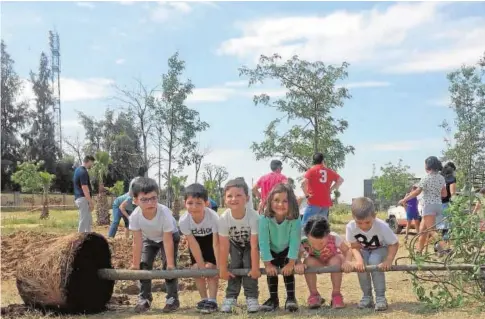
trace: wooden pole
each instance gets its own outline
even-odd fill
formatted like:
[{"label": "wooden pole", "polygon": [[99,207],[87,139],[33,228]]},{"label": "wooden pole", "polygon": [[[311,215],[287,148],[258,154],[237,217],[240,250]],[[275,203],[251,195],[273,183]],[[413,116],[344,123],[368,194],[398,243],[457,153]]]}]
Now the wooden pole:
[{"label": "wooden pole", "polygon": [[[136,270],[114,269],[101,269],[97,272],[101,278],[109,280],[144,280],[161,279],[184,278],[209,277],[218,275],[219,271],[216,269],[203,269],[199,270],[191,269],[178,269],[169,271],[153,270]],[[472,271],[478,267],[485,273],[485,265],[481,266],[469,264],[433,265],[435,264],[425,265],[419,265],[413,264],[411,265],[393,265],[389,271],[454,271],[461,270]],[[321,267],[309,268],[304,271],[307,273],[317,273],[315,274],[342,272],[340,266],[330,266],[328,267]],[[229,271],[237,276],[247,276],[251,269],[234,269]],[[380,271],[378,267],[374,265],[368,265],[365,270],[367,272]],[[264,268],[260,268],[261,274],[266,274]],[[281,269],[278,269],[278,274],[281,274]]]}]

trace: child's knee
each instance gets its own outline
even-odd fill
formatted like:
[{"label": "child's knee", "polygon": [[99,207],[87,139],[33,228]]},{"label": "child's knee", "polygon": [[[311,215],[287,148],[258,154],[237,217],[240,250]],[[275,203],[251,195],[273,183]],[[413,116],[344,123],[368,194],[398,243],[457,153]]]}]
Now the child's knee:
[{"label": "child's knee", "polygon": [[304,264],[310,267],[323,266],[323,261],[322,263],[319,259],[312,257],[308,257],[304,260]]},{"label": "child's knee", "polygon": [[334,256],[328,261],[328,265],[330,266],[341,265],[343,264],[343,256],[339,254],[338,254]]}]

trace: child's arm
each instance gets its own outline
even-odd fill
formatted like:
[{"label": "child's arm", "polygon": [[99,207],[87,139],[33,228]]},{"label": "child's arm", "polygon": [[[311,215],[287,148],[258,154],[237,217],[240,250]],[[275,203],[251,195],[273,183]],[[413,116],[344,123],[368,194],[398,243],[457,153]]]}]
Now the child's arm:
[{"label": "child's arm", "polygon": [[360,272],[364,272],[365,270],[364,260],[363,259],[360,250],[362,249],[361,248],[360,244],[356,242],[357,243],[352,243],[351,246],[352,254],[355,259],[355,269]]},{"label": "child's arm", "polygon": [[269,219],[263,216],[259,219],[258,240],[258,244],[259,248],[261,251],[261,256],[264,263],[270,262],[273,258],[270,249],[270,243],[269,224]]},{"label": "child's arm", "polygon": [[126,205],[128,204],[128,200],[126,200],[122,202],[120,206],[119,205],[120,210],[125,217],[129,218],[129,215],[126,210]]},{"label": "child's arm", "polygon": [[165,252],[167,263],[167,270],[170,270],[175,269],[174,250],[173,236],[173,232],[164,232],[163,235],[163,244]]},{"label": "child's arm", "polygon": [[133,231],[133,256],[131,269],[140,269],[141,258],[142,248],[142,234],[141,230],[136,230],[138,231]]},{"label": "child's arm", "polygon": [[407,202],[410,199],[416,197],[420,195],[422,191],[422,189],[423,188],[419,187],[417,189],[411,192],[407,195],[401,200],[400,199],[399,204],[403,204]]},{"label": "child's arm", "polygon": [[258,246],[258,234],[252,234],[250,240],[251,249],[250,253],[251,259],[251,270],[249,274],[250,277],[254,279],[258,279],[261,275],[261,273],[259,267],[260,254]]},{"label": "child's arm", "polygon": [[399,242],[396,243],[388,246],[388,249],[387,258],[380,264],[377,266],[380,268],[384,271],[389,271],[392,264],[392,262],[393,262],[398,250],[399,244]]},{"label": "child's arm", "polygon": [[339,247],[340,251],[341,251],[345,258],[344,262],[342,265],[342,269],[347,273],[351,272],[353,269],[353,267],[351,263],[352,259],[352,250],[346,243],[342,241]]},{"label": "child's arm", "polygon": [[202,252],[198,243],[194,235],[190,234],[191,235],[187,235],[187,239],[189,248],[196,262],[199,269],[203,269],[205,268],[205,264],[203,258]]}]

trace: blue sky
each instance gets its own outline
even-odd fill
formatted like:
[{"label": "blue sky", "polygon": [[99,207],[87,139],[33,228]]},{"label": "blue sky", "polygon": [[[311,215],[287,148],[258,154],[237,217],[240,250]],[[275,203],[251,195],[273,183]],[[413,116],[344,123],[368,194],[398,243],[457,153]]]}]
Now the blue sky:
[{"label": "blue sky", "polygon": [[[485,3],[306,2],[84,2],[1,2],[1,35],[16,63],[14,67],[22,78],[27,78],[30,70],[38,68],[40,51],[48,51],[48,31],[55,27],[60,36],[62,73],[61,88],[64,135],[72,138],[83,133],[76,116],[76,109],[100,118],[107,107],[115,109],[119,107],[112,99],[112,84],[133,86],[135,76],[150,86],[156,86],[167,69],[167,60],[177,49],[186,63],[186,75],[197,86],[188,104],[199,111],[201,118],[212,126],[199,137],[202,146],[212,149],[205,162],[227,166],[230,176],[244,176],[247,180],[256,179],[269,170],[269,161],[256,161],[249,148],[253,141],[262,141],[265,126],[279,114],[271,109],[252,105],[253,93],[267,92],[275,98],[284,94],[284,90],[273,83],[258,87],[248,88],[244,78],[239,78],[237,68],[244,64],[254,66],[259,54],[281,53],[285,58],[297,53],[301,58],[335,64],[350,62],[349,78],[340,84],[349,86],[352,97],[343,108],[335,111],[335,116],[346,119],[351,124],[341,139],[357,148],[355,155],[348,156],[345,168],[339,171],[346,181],[341,189],[343,200],[348,201],[363,194],[363,179],[371,175],[373,162],[378,168],[385,163],[402,158],[415,174],[422,177],[424,159],[430,155],[441,155],[444,133],[438,126],[444,119],[453,120],[453,112],[447,108],[448,101],[446,73],[465,63],[475,63],[485,51]],[[298,173],[286,164],[284,171],[288,176],[299,177]],[[183,170],[193,180],[193,167]],[[27,83],[24,97],[32,96]]]}]

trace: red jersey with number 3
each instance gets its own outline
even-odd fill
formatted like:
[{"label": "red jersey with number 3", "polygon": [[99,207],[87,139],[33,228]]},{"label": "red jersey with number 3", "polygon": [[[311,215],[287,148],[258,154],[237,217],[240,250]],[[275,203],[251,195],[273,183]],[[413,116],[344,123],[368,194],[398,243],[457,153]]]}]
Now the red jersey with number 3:
[{"label": "red jersey with number 3", "polygon": [[307,185],[308,189],[308,193],[312,195],[308,200],[308,205],[316,206],[321,207],[331,207],[332,205],[330,190],[333,183],[337,181],[340,177],[336,172],[328,168],[321,164],[312,166],[305,174],[305,177],[308,181]]}]

